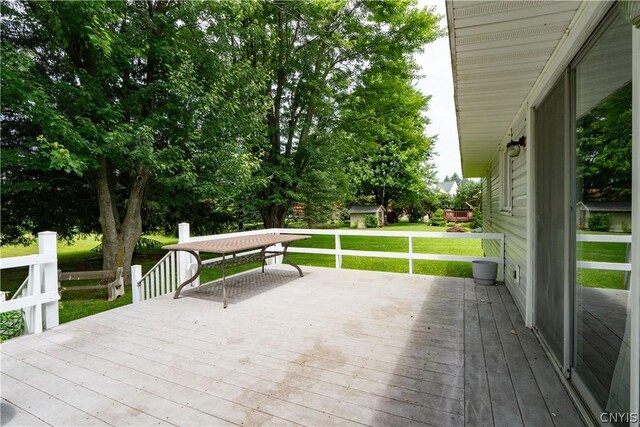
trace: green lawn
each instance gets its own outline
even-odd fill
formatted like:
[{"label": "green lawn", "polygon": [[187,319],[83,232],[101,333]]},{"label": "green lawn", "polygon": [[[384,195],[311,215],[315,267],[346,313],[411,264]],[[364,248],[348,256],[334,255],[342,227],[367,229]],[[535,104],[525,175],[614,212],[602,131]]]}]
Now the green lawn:
[{"label": "green lawn", "polygon": [[[414,253],[419,253],[482,256],[481,239],[457,239],[413,238]],[[341,249],[346,250],[366,250],[384,252],[395,252],[408,253],[408,238],[399,237],[341,236]],[[386,258],[376,258],[343,256],[342,268],[376,271],[382,271],[408,273],[409,269],[409,264],[408,260]],[[414,273],[421,274],[455,277],[472,277],[470,262],[427,261],[414,261]],[[290,257],[296,264],[325,267],[335,267],[335,256],[331,255],[299,254],[292,253]],[[407,231],[444,232],[446,227],[435,227],[418,224],[402,223],[371,230],[378,231]],[[291,246],[331,249],[335,248],[335,236],[323,235],[315,235],[310,239],[296,243]]]},{"label": "green lawn", "polygon": [[[125,296],[113,302],[106,301],[106,290],[64,292],[60,305],[60,322],[65,322],[131,303],[131,289],[127,287]],[[101,255],[91,250],[100,243],[95,235],[76,240],[72,246],[62,243],[58,243],[58,255],[59,269],[67,271],[101,270]],[[450,254],[476,256],[482,256],[481,240],[477,239],[444,239],[414,238],[414,253]],[[341,248],[347,250],[370,250],[384,252],[408,252],[408,238],[356,236],[341,236]],[[580,260],[624,262],[626,253],[626,244],[582,242],[578,245]],[[408,273],[408,260],[381,258],[371,258],[343,256],[342,268]],[[420,274],[455,277],[471,277],[471,267],[469,262],[414,261],[414,273]],[[581,270],[578,274],[578,281],[583,286],[616,288],[621,289],[624,285],[624,273],[615,271]],[[27,276],[27,268],[2,270],[0,289],[13,293]],[[291,253],[290,258],[298,264],[334,268],[336,258],[332,255],[298,254]],[[135,256],[134,263],[142,265],[144,275],[167,251],[157,248]],[[426,231],[443,232],[445,227],[432,227],[421,224],[402,223],[374,230],[379,231]],[[311,239],[296,243],[294,246],[317,248],[334,248],[335,236],[315,235]],[[38,252],[37,244],[29,246],[8,246],[0,248],[0,258],[33,254]],[[211,281],[221,276],[221,271],[205,269],[202,274],[202,282]],[[145,236],[165,244],[175,243],[177,238],[164,236]],[[256,263],[229,270],[231,274],[260,266]]]},{"label": "green lawn", "polygon": [[[581,242],[578,242],[577,251],[577,260],[586,261],[613,262],[622,263],[627,262],[627,243],[621,243]],[[625,272],[621,271],[600,270],[590,269],[578,269],[576,279],[578,284],[585,287],[609,288],[614,289],[624,289]],[[583,234],[607,234],[620,235],[620,233],[608,233],[586,232]]]},{"label": "green lawn", "polygon": [[[106,301],[106,290],[99,290],[64,292],[60,304],[60,319],[62,323],[110,309],[131,303],[131,290],[127,285],[125,296],[113,302]],[[100,254],[91,250],[100,244],[97,236],[87,236],[77,240],[71,245],[61,242],[57,244],[58,256],[58,268],[63,271],[86,271],[102,269],[102,260]],[[17,289],[27,276],[28,268],[18,268],[16,269],[2,270],[2,275],[0,279],[0,290],[10,292],[9,298]],[[167,252],[159,248],[135,256],[134,264],[141,264],[145,273]],[[29,246],[5,246],[0,249],[0,257],[10,257],[37,254],[38,248],[37,243]],[[154,235],[145,237],[153,239],[165,244],[177,243],[177,238]],[[64,283],[65,287],[89,284],[86,280],[72,283]]]}]

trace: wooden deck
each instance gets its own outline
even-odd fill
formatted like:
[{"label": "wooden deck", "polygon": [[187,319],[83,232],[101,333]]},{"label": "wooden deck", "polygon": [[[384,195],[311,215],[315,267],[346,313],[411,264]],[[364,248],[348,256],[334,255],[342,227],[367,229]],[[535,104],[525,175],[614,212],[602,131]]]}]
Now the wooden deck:
[{"label": "wooden deck", "polygon": [[2,425],[9,425],[376,425],[428,425],[565,426],[583,424],[533,334],[525,328],[514,303],[503,286],[483,287],[472,285],[472,280],[304,267],[304,279],[287,266],[234,278],[227,309],[223,311],[219,287],[206,286],[188,291],[177,301],[168,296],[113,310],[59,326],[40,335],[22,337],[2,344]]}]

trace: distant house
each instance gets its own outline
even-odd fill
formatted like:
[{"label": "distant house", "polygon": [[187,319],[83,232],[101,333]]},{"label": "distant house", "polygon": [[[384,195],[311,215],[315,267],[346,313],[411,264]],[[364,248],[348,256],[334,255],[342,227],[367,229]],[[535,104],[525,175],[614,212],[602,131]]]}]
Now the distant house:
[{"label": "distant house", "polygon": [[578,212],[578,227],[581,229],[588,229],[590,215],[594,213],[609,214],[610,223],[610,227],[609,231],[614,232],[620,232],[629,231],[631,224],[631,201],[621,202],[578,202],[576,207]]},{"label": "distant house", "polygon": [[353,206],[349,209],[350,219],[350,226],[358,228],[366,228],[365,219],[366,215],[376,215],[377,217],[378,226],[383,226],[385,222],[385,208],[381,205],[375,205],[371,206]]},{"label": "distant house", "polygon": [[439,188],[441,192],[449,194],[450,196],[454,196],[457,192],[458,188],[457,182],[455,181],[444,181],[439,183]]}]

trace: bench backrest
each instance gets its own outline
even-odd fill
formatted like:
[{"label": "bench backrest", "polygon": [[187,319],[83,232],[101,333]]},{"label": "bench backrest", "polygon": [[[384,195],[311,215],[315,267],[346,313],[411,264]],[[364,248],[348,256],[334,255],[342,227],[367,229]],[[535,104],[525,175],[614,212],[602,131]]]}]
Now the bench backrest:
[{"label": "bench backrest", "polygon": [[75,272],[65,272],[59,271],[58,278],[59,281],[87,280],[114,280],[122,276],[123,267],[119,267],[118,269],[114,270],[83,271]]}]

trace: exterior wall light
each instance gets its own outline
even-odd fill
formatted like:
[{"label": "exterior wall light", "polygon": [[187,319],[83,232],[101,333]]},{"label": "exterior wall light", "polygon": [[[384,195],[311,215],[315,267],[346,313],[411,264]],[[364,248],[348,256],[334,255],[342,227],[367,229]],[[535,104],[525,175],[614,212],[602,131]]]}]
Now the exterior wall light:
[{"label": "exterior wall light", "polygon": [[516,141],[517,140],[511,140],[506,146],[506,151],[508,156],[511,157],[516,157],[520,154],[521,148],[522,147],[526,147],[526,138],[527,137],[523,136],[521,138]]}]

